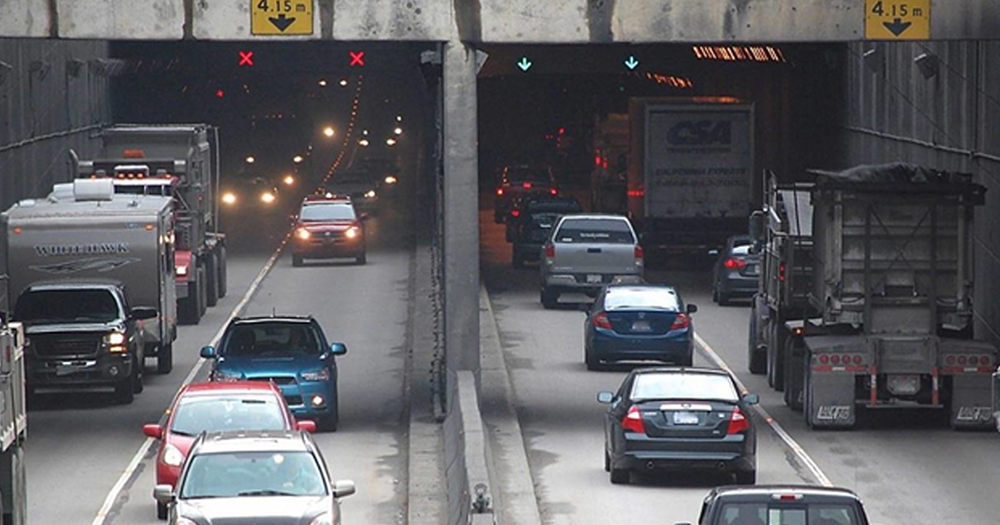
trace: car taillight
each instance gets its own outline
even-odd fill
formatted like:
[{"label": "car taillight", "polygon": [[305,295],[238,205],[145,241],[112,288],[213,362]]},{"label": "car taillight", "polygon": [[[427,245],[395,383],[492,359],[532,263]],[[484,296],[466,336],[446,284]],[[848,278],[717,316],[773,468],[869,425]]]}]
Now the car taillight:
[{"label": "car taillight", "polygon": [[636,245],[634,249],[634,257],[636,260],[640,260],[644,257],[644,253],[643,249],[641,245]]},{"label": "car taillight", "polygon": [[503,196],[504,194],[504,189],[502,188],[497,188],[496,192],[497,196]]},{"label": "car taillight", "polygon": [[515,209],[510,212],[510,213],[512,217],[519,217],[520,213],[520,211],[516,209]]},{"label": "car taillight", "polygon": [[545,245],[545,256],[550,259],[555,257],[555,245],[550,243]]},{"label": "car taillight", "polygon": [[677,313],[674,321],[671,326],[670,330],[687,329],[690,325],[690,318],[686,314],[682,313]]},{"label": "car taillight", "polygon": [[528,189],[532,188],[532,184],[529,182],[524,182],[522,185],[523,188]]},{"label": "car taillight", "polygon": [[631,406],[626,415],[622,420],[621,425],[622,423],[623,430],[638,433],[645,434],[644,424],[640,410],[635,406]]},{"label": "car taillight", "polygon": [[724,263],[724,266],[728,269],[732,269],[741,270],[745,268],[747,264],[744,259],[736,258],[727,258]]},{"label": "car taillight", "polygon": [[742,413],[738,407],[735,407],[731,413],[727,433],[729,435],[746,432],[749,428],[749,421]]},{"label": "car taillight", "polygon": [[558,194],[558,190],[555,188],[551,188],[549,191],[550,195],[556,196]]},{"label": "car taillight", "polygon": [[600,328],[610,330],[612,330],[612,326],[605,312],[602,312],[593,317],[593,323],[596,328]]}]

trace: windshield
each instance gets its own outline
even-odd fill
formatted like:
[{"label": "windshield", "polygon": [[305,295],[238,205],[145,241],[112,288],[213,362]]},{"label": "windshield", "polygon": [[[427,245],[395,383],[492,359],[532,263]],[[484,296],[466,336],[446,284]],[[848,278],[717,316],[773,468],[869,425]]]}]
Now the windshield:
[{"label": "windshield", "polygon": [[564,220],[555,236],[556,242],[569,243],[595,243],[618,244],[632,244],[636,241],[626,221],[617,219],[598,219],[594,218],[580,219],[575,218]]},{"label": "windshield", "polygon": [[247,496],[315,496],[328,494],[322,473],[315,457],[307,452],[256,452],[237,452],[197,454],[189,459],[190,464],[185,472],[179,494],[181,499]]},{"label": "windshield", "polygon": [[336,204],[310,204],[302,207],[300,214],[300,220],[305,222],[316,221],[355,220],[355,215],[354,210],[352,205],[345,203],[340,203]]},{"label": "windshield", "polygon": [[675,291],[667,288],[655,288],[615,287],[608,289],[604,299],[604,309],[609,310],[628,308],[645,308],[662,309],[676,312],[680,310],[680,301]]},{"label": "windshield", "polygon": [[633,384],[631,395],[631,400],[664,399],[720,400],[738,402],[739,396],[732,381],[727,376],[715,374],[695,373],[645,373],[637,375]]},{"label": "windshield", "polygon": [[220,355],[231,356],[266,356],[299,354],[318,355],[321,351],[322,345],[318,335],[311,325],[303,323],[255,323],[238,325],[226,337],[222,344]]},{"label": "windshield", "polygon": [[96,322],[105,323],[123,319],[120,307],[115,298],[108,290],[43,290],[27,292],[20,296],[15,307],[14,320],[25,322]]},{"label": "windshield", "polygon": [[182,397],[174,411],[170,432],[188,436],[195,436],[204,431],[214,432],[218,431],[247,429],[252,430],[283,430],[287,428],[282,412],[282,407],[274,396],[266,395],[240,395],[206,396],[199,395]]},{"label": "windshield", "polygon": [[814,504],[789,506],[769,505],[765,503],[727,503],[722,506],[718,525],[862,525],[855,506],[844,504]]}]

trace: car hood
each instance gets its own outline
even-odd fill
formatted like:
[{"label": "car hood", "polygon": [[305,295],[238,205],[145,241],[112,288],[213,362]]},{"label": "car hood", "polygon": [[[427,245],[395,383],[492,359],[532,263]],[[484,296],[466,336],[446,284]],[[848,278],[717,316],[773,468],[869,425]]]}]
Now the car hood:
[{"label": "car hood", "polygon": [[217,369],[234,372],[240,372],[248,378],[284,373],[293,374],[303,371],[316,370],[324,366],[324,362],[314,355],[291,355],[287,356],[261,357],[226,356],[220,357]]},{"label": "car hood", "polygon": [[240,496],[242,497],[191,499],[179,501],[178,514],[185,517],[202,518],[199,522],[214,525],[268,525],[307,524],[317,516],[332,509],[337,512],[332,496]]},{"label": "car hood", "polygon": [[29,335],[35,335],[53,333],[77,332],[81,333],[88,332],[105,332],[113,330],[124,331],[126,327],[122,321],[113,321],[105,323],[97,322],[50,321],[30,321],[25,323],[25,332]]}]

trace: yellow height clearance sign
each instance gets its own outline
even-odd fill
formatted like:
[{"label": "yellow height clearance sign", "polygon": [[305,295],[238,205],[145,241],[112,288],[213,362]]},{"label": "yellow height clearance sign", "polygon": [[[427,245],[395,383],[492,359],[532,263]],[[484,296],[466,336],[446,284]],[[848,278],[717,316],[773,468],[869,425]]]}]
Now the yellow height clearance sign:
[{"label": "yellow height clearance sign", "polygon": [[930,36],[930,0],[866,0],[865,31],[865,38],[871,40],[928,40]]},{"label": "yellow height clearance sign", "polygon": [[313,35],[313,0],[250,0],[251,10],[251,35]]}]

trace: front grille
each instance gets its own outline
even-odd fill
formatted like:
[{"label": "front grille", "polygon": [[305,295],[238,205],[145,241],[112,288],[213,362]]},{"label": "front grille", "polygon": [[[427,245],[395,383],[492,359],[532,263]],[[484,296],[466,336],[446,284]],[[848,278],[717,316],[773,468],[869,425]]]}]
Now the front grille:
[{"label": "front grille", "polygon": [[272,382],[279,386],[296,385],[296,378],[289,376],[275,376],[273,377],[254,377],[250,379],[257,381]]},{"label": "front grille", "polygon": [[40,334],[30,336],[30,341],[35,355],[41,358],[83,358],[96,356],[101,349],[104,333],[96,333],[52,334]]},{"label": "front grille", "polygon": [[305,405],[302,396],[298,395],[285,395],[286,404],[290,406],[300,406]]}]

